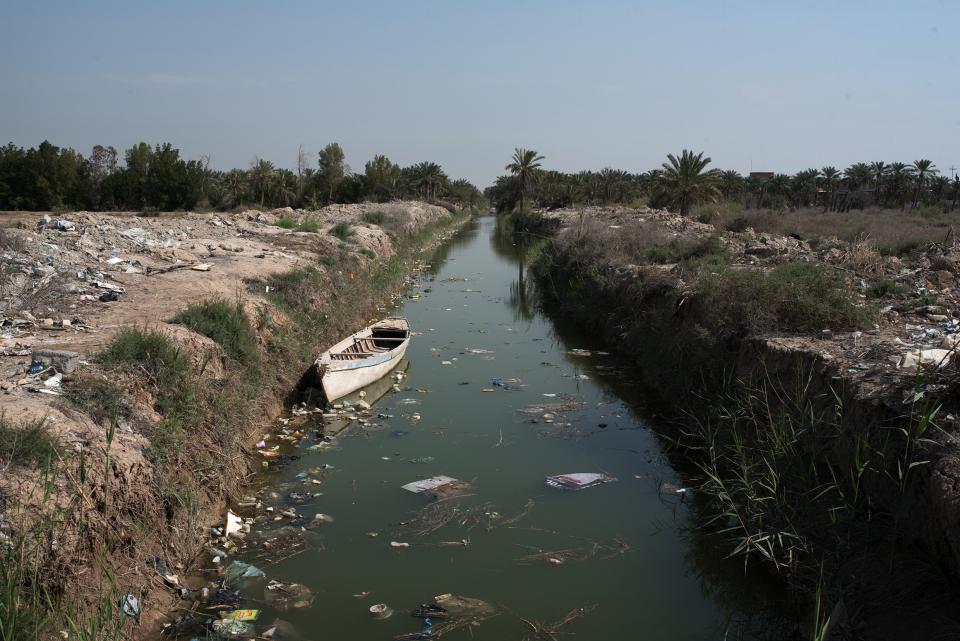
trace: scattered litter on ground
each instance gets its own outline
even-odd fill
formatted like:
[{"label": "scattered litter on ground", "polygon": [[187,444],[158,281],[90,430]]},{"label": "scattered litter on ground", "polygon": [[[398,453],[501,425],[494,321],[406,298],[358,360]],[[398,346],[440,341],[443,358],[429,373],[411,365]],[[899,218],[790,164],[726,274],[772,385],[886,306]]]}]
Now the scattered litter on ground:
[{"label": "scattered litter on ground", "polygon": [[140,613],[140,606],[139,599],[134,595],[129,593],[122,597],[120,602],[121,608],[124,614],[129,617],[137,617]]}]

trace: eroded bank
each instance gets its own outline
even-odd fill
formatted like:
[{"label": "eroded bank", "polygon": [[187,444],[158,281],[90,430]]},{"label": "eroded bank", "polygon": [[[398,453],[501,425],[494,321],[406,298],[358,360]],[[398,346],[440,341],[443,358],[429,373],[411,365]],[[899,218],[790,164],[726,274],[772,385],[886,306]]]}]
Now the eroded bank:
[{"label": "eroded bank", "polygon": [[[317,212],[284,210],[213,215],[177,214],[149,217],[79,213],[53,217],[18,214],[4,231],[4,295],[2,456],[3,600],[0,604],[4,628],[24,635],[122,633],[136,638],[161,624],[178,598],[178,580],[197,569],[207,524],[219,520],[224,501],[243,484],[253,465],[250,454],[262,428],[287,405],[316,351],[378,314],[424,250],[469,218],[423,202],[332,206]],[[44,350],[68,351],[72,356],[43,359]],[[124,599],[137,616],[122,615]]]}]

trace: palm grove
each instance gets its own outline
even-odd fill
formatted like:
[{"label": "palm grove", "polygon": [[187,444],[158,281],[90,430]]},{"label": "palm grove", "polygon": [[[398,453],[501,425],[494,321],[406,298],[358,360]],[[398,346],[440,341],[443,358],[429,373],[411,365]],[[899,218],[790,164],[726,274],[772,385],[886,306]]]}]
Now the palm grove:
[{"label": "palm grove", "polygon": [[434,201],[443,200],[463,206],[476,207],[483,199],[479,190],[466,180],[451,180],[437,163],[426,161],[402,168],[381,154],[366,162],[363,173],[351,172],[340,144],[330,143],[315,158],[300,150],[295,171],[277,166],[266,160],[256,158],[248,169],[216,170],[209,168],[209,158],[186,161],[170,143],[151,146],[143,141],[129,148],[121,156],[115,147],[96,145],[89,156],[45,142],[29,150],[11,143],[0,149],[0,210],[48,210],[71,209],[106,210],[145,210],[228,209],[247,206],[316,208],[332,202],[386,201],[401,198],[417,198]]},{"label": "palm grove", "polygon": [[871,207],[910,209],[925,207],[948,211],[960,205],[960,179],[943,175],[930,160],[922,159],[909,163],[880,161],[854,164],[843,170],[830,166],[787,174],[754,174],[746,177],[733,170],[708,169],[711,158],[684,149],[679,156],[671,154],[661,168],[637,174],[615,169],[569,173],[541,169],[540,161],[545,158],[533,150],[517,149],[510,163],[504,168],[511,173],[499,177],[484,193],[498,211],[509,211],[529,205],[536,209],[551,209],[578,204],[604,205],[618,203],[646,204],[653,207],[666,207],[685,215],[703,203],[728,202],[738,206],[775,209],[821,207],[826,211],[841,211]]}]

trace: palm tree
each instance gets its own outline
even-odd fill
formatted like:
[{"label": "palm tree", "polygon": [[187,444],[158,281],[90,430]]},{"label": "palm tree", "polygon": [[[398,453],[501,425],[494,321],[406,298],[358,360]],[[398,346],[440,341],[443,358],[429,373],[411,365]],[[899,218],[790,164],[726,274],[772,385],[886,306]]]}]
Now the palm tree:
[{"label": "palm tree", "polygon": [[291,171],[287,169],[280,169],[275,171],[272,182],[272,190],[275,197],[277,206],[288,206],[293,203],[297,196],[297,190],[298,180],[296,175]]},{"label": "palm tree", "polygon": [[612,169],[608,167],[603,169],[599,174],[599,180],[603,196],[603,204],[622,201],[621,197],[624,185],[629,178],[629,174],[625,171]]},{"label": "palm tree", "polygon": [[223,186],[230,198],[231,206],[236,206],[243,203],[247,194],[248,180],[246,173],[242,170],[238,169],[233,169],[228,172],[223,180]]},{"label": "palm tree", "polygon": [[820,174],[818,169],[813,168],[801,171],[794,175],[792,179],[793,205],[797,207],[804,206],[809,206],[811,203],[816,204],[817,194],[817,184]]},{"label": "palm tree", "polygon": [[269,189],[274,172],[274,167],[271,162],[261,159],[255,159],[251,167],[250,174],[250,179],[255,193],[259,195],[260,206],[263,208],[267,192]]},{"label": "palm tree", "polygon": [[913,172],[913,168],[901,162],[894,162],[890,164],[888,188],[890,199],[894,201],[899,201],[901,209],[905,209],[905,191],[906,185]]},{"label": "palm tree", "polygon": [[927,159],[915,160],[913,166],[916,178],[916,187],[911,208],[911,211],[917,206],[918,199],[928,177],[939,173],[933,162]]},{"label": "palm tree", "polygon": [[729,200],[742,191],[744,186],[744,179],[736,170],[727,170],[719,172],[719,188],[724,198]]},{"label": "palm tree", "polygon": [[678,208],[680,215],[686,215],[691,207],[702,202],[712,202],[720,196],[718,185],[719,179],[717,170],[704,170],[711,161],[711,157],[704,157],[702,152],[696,154],[684,148],[679,158],[668,153],[668,162],[662,164],[663,169],[659,182],[672,205]]},{"label": "palm tree", "polygon": [[439,189],[449,180],[438,164],[431,162],[421,162],[405,170],[408,174],[410,185],[421,197],[428,201],[436,197]]},{"label": "palm tree", "polygon": [[538,154],[536,151],[519,148],[516,148],[511,161],[505,168],[518,178],[520,189],[520,212],[523,213],[524,209],[524,200],[528,178],[541,166],[539,161],[544,160],[544,156]]},{"label": "palm tree", "polygon": [[835,167],[828,166],[821,169],[822,179],[822,185],[823,191],[829,195],[829,199],[824,206],[824,212],[833,207],[834,195],[840,173]]},{"label": "palm tree", "polygon": [[772,197],[773,203],[772,207],[781,207],[788,200],[791,184],[790,176],[785,174],[776,174],[765,186],[768,194]]},{"label": "palm tree", "polygon": [[872,175],[871,167],[865,163],[860,162],[852,165],[844,170],[844,178],[849,192],[846,202],[846,210],[857,204],[863,209],[863,199],[860,193],[861,189],[869,182]]},{"label": "palm tree", "polygon": [[940,203],[946,196],[951,182],[949,177],[940,175],[941,176],[934,176],[930,181],[930,189],[932,194],[936,199],[937,203]]},{"label": "palm tree", "polygon": [[599,189],[597,182],[597,177],[595,173],[590,171],[581,171],[573,176],[573,182],[575,186],[575,192],[577,201],[587,203],[592,203]]},{"label": "palm tree", "polygon": [[874,179],[874,204],[878,205],[880,201],[883,178],[890,173],[890,167],[883,161],[875,161],[870,164],[870,168]]}]

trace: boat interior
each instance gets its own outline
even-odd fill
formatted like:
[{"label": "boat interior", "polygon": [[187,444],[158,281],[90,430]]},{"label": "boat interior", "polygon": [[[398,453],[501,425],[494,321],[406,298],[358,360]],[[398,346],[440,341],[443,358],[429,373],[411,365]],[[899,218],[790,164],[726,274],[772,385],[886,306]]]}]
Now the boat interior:
[{"label": "boat interior", "polygon": [[330,354],[331,359],[337,361],[362,359],[392,350],[408,339],[410,331],[400,328],[386,326],[388,327],[373,327],[369,336],[354,339],[353,343],[339,352]]}]

